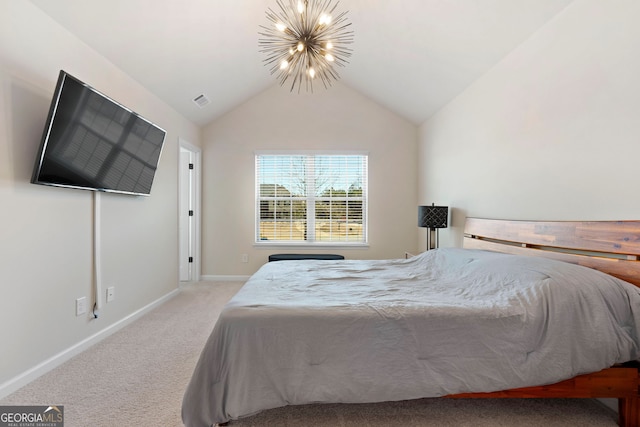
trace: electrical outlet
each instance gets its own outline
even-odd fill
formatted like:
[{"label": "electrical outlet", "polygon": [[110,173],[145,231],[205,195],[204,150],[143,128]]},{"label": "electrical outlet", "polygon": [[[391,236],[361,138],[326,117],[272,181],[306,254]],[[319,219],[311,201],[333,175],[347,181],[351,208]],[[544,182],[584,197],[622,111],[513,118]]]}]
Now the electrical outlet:
[{"label": "electrical outlet", "polygon": [[109,302],[113,301],[115,298],[115,287],[113,286],[109,287],[107,289],[106,301]]},{"label": "electrical outlet", "polygon": [[248,254],[242,254],[241,257],[241,262],[246,263],[248,263],[249,257],[248,259]]},{"label": "electrical outlet", "polygon": [[76,316],[80,316],[86,313],[87,311],[87,304],[86,297],[83,297],[76,299]]}]

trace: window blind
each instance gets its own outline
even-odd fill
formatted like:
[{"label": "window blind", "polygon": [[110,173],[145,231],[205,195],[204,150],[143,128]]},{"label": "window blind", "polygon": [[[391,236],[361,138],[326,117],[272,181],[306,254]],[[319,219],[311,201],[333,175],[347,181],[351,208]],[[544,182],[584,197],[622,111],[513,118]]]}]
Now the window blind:
[{"label": "window blind", "polygon": [[367,196],[368,156],[357,154],[257,154],[256,162],[256,242],[329,243],[347,244],[367,242]]}]

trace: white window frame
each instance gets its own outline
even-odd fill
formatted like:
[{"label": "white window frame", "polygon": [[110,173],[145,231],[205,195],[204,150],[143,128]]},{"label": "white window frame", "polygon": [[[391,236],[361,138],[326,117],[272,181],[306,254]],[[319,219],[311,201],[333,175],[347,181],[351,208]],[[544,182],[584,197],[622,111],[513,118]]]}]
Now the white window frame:
[{"label": "white window frame", "polygon": [[[340,248],[368,247],[368,161],[369,153],[365,151],[325,151],[293,150],[256,151],[254,158],[255,174],[254,178],[255,186],[255,238],[254,245],[261,247],[273,246],[278,247],[316,247],[329,248],[333,247]],[[260,223],[261,219],[260,206],[260,187],[258,157],[267,155],[282,156],[350,156],[355,155],[364,157],[364,163],[365,173],[362,191],[362,209],[363,241],[315,241],[315,233],[309,233],[306,240],[260,240]],[[308,230],[315,230],[315,202],[319,199],[315,195],[313,180],[306,179],[308,197],[305,198],[307,207],[307,220]],[[313,175],[313,169],[307,169],[307,175]]]}]

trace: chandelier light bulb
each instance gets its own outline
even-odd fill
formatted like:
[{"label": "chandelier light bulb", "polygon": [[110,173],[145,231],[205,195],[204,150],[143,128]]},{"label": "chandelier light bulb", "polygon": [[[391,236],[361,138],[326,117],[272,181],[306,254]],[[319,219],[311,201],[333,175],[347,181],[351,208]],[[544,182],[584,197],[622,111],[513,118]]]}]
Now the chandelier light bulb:
[{"label": "chandelier light bulb", "polygon": [[298,93],[304,85],[306,90],[313,92],[313,80],[320,80],[326,89],[333,81],[340,79],[336,68],[347,64],[352,51],[349,45],[354,41],[351,25],[346,16],[346,11],[338,11],[339,0],[273,0],[277,6],[276,10],[269,8],[266,13],[269,25],[260,25],[259,40],[260,52],[265,54],[264,63],[269,66],[271,74],[276,76],[282,86],[288,81],[292,92],[297,87]]},{"label": "chandelier light bulb", "polygon": [[327,14],[323,13],[320,17],[319,22],[320,25],[329,25],[331,22],[331,16]]}]

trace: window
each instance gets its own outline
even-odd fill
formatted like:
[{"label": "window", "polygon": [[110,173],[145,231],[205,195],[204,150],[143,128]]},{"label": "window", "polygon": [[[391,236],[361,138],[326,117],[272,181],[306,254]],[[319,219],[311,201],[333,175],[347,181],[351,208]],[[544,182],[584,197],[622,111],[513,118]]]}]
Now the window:
[{"label": "window", "polygon": [[257,154],[256,159],[256,243],[287,243],[346,244],[363,244],[367,242],[367,226],[366,222],[367,200],[367,156],[360,154]]}]

